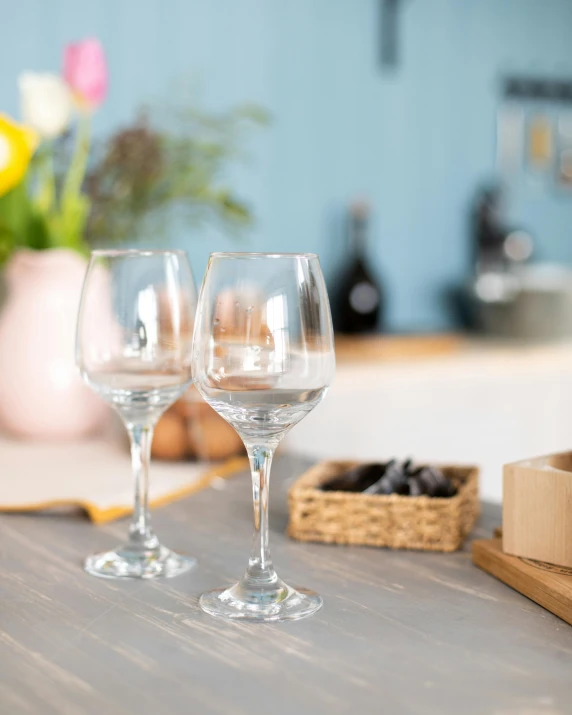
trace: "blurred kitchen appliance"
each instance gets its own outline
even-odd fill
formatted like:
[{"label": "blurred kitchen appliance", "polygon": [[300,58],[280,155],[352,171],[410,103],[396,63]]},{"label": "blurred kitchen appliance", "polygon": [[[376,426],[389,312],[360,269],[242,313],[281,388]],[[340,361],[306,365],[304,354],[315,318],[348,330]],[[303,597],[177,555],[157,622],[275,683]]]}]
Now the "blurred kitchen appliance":
[{"label": "blurred kitchen appliance", "polygon": [[521,264],[531,257],[533,249],[533,243],[530,234],[522,228],[508,226],[503,217],[502,204],[502,192],[500,186],[489,186],[478,191],[473,210],[472,219],[473,251],[474,269],[477,276],[491,272],[507,272],[516,265]]},{"label": "blurred kitchen appliance", "polygon": [[529,233],[522,228],[509,226],[504,220],[502,209],[502,193],[499,187],[489,187],[478,192],[472,216],[473,247],[474,257],[473,276],[466,289],[465,297],[469,305],[471,327],[478,329],[486,335],[535,341],[572,337],[572,271],[562,266],[550,264],[527,264],[533,252],[533,242]]},{"label": "blurred kitchen appliance", "polygon": [[477,326],[485,335],[531,341],[549,341],[572,337],[572,270],[552,264],[535,264],[521,269],[513,273],[480,275],[472,285],[472,296]]}]

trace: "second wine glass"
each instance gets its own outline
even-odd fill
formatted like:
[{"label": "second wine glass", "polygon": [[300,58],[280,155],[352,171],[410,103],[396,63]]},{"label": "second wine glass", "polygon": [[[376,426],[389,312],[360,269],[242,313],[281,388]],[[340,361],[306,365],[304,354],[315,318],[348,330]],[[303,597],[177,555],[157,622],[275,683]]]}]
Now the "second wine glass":
[{"label": "second wine glass", "polygon": [[183,394],[192,381],[191,358],[192,335],[196,305],[196,292],[190,267],[183,251],[93,251],[84,283],[78,319],[76,353],[77,363],[84,380],[118,412],[129,433],[135,488],[134,511],[127,542],[111,551],[88,556],[85,563],[85,570],[96,576],[144,578],[176,576],[192,567],[196,560],[173,552],[161,545],[151,526],[148,503],[150,449],[155,425],[162,413]]},{"label": "second wine glass", "polygon": [[317,255],[311,254],[276,254],[216,253],[211,255],[199,298],[193,350],[193,369],[196,386],[207,402],[233,426],[242,438],[248,451],[252,474],[255,528],[252,551],[245,575],[235,586],[205,594],[200,598],[200,606],[211,615],[260,621],[296,619],[310,615],[321,607],[322,599],[313,592],[288,586],[276,574],[269,551],[268,506],[270,469],[274,450],[287,431],[303,419],[322,399],[333,377],[335,364],[332,324],[327,294]]}]

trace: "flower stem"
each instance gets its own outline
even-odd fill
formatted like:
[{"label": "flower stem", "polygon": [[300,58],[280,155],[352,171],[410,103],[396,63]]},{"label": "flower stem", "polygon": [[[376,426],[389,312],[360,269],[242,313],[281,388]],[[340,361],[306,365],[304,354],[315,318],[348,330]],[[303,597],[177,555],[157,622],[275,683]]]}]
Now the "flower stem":
[{"label": "flower stem", "polygon": [[80,113],[76,141],[74,151],[64,182],[60,204],[62,237],[57,237],[65,247],[79,248],[83,243],[83,231],[87,213],[87,198],[81,194],[81,188],[85,177],[90,148],[90,116],[86,113]]},{"label": "flower stem", "polygon": [[55,200],[55,183],[53,159],[53,145],[51,142],[42,153],[39,164],[39,178],[40,182],[39,191],[37,199],[37,204],[42,213],[46,216],[50,214],[53,209]]}]

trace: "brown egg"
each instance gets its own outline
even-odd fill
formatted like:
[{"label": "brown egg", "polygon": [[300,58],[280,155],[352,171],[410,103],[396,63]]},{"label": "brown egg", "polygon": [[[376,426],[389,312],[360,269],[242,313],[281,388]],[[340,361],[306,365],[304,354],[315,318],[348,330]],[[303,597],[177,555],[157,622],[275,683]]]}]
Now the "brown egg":
[{"label": "brown egg", "polygon": [[226,421],[213,411],[211,415],[189,423],[188,431],[189,451],[202,460],[211,460],[215,461],[225,459],[244,452],[244,447],[242,441],[236,432]]},{"label": "brown egg", "polygon": [[174,404],[173,409],[179,416],[188,419],[201,419],[199,418],[210,416],[213,411],[213,409],[201,398],[190,400],[185,397],[183,397]]},{"label": "brown egg", "polygon": [[156,426],[152,446],[152,455],[154,458],[167,460],[179,460],[184,459],[187,455],[187,431],[185,422],[174,410],[170,410],[163,415]]}]

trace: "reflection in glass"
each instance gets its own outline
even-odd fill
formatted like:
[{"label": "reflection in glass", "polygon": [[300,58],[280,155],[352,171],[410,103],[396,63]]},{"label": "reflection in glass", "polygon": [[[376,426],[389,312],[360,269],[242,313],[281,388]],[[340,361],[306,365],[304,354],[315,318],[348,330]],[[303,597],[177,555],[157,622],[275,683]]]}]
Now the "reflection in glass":
[{"label": "reflection in glass", "polygon": [[333,378],[335,362],[331,318],[327,294],[318,259],[315,255],[285,254],[236,254],[211,255],[200,295],[193,350],[193,369],[197,387],[208,403],[237,430],[247,447],[252,473],[255,529],[251,556],[244,576],[234,587],[202,595],[200,603],[205,611],[218,616],[264,621],[295,619],[310,615],[320,608],[322,601],[317,594],[288,586],[276,574],[271,559],[268,536],[268,484],[273,453],[282,437],[320,402]]},{"label": "reflection in glass", "polygon": [[177,575],[194,566],[195,560],[177,554],[162,546],[151,527],[148,504],[148,474],[153,428],[162,414],[191,384],[191,352],[196,296],[191,270],[184,252],[167,251],[95,251],[91,257],[84,284],[78,320],[76,354],[78,366],[85,381],[117,410],[129,433],[135,486],[134,510],[127,543],[111,551],[88,556],[84,569],[96,576],[146,578]]}]

